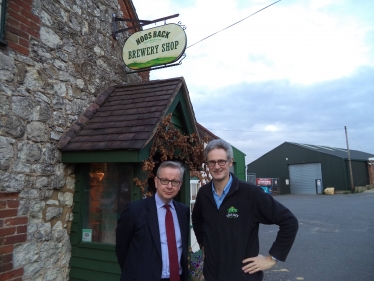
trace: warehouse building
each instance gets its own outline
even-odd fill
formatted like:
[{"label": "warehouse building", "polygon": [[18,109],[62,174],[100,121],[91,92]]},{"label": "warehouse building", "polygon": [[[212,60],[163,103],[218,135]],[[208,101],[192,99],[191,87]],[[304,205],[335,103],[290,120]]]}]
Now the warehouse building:
[{"label": "warehouse building", "polygon": [[[351,191],[351,178],[350,174],[348,153],[347,149],[330,147],[318,145],[314,145],[285,142],[258,159],[247,165],[247,175],[255,175],[256,178],[277,178],[278,182],[279,194],[318,194],[322,193],[324,188],[329,187],[334,187],[336,191]],[[369,158],[373,157],[373,154],[368,153],[355,150],[350,150],[350,156],[352,169],[352,173],[354,186],[363,186],[371,184],[370,179],[371,164]]]}]

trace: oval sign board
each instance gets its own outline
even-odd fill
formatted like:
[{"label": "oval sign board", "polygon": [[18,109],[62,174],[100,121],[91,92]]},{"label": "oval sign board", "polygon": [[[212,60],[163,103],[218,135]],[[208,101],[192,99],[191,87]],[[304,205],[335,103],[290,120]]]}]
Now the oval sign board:
[{"label": "oval sign board", "polygon": [[126,41],[123,48],[123,61],[128,67],[135,70],[168,64],[176,61],[181,57],[185,50],[187,42],[185,31],[178,24],[169,24],[161,26],[155,28],[149,29],[132,34]]}]

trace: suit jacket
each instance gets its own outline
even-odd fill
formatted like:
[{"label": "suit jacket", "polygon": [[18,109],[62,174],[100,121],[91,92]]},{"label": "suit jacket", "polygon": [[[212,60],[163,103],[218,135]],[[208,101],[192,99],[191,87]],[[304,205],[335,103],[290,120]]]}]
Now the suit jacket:
[{"label": "suit jacket", "polygon": [[[155,196],[144,199],[132,202],[128,205],[122,213],[118,221],[116,232],[116,255],[122,272],[120,281],[160,281],[162,272],[162,261],[160,236]],[[180,263],[183,270],[181,281],[188,281],[188,264],[187,260],[188,254],[189,221],[190,213],[189,208],[185,205],[181,203],[173,201],[178,218],[182,241],[182,254]]]}]

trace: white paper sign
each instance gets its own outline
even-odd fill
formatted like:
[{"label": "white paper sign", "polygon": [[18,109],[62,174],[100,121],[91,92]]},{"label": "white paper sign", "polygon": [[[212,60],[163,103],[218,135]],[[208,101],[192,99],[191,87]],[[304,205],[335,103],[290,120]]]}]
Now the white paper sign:
[{"label": "white paper sign", "polygon": [[82,229],[82,241],[85,242],[92,242],[92,229]]}]

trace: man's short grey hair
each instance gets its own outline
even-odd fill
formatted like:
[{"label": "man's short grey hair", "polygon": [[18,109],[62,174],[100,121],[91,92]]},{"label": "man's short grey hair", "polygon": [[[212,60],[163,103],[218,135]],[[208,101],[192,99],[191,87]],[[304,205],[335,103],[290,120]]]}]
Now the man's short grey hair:
[{"label": "man's short grey hair", "polygon": [[157,177],[159,177],[159,172],[160,174],[161,169],[168,167],[170,168],[179,169],[180,173],[180,180],[183,180],[183,177],[185,169],[184,168],[181,163],[172,161],[165,161],[161,163],[157,170]]},{"label": "man's short grey hair", "polygon": [[233,157],[233,150],[231,145],[225,141],[221,139],[215,139],[208,143],[204,150],[204,156],[207,161],[207,156],[209,152],[215,149],[223,149],[226,153],[228,161],[229,159],[230,161]]}]

